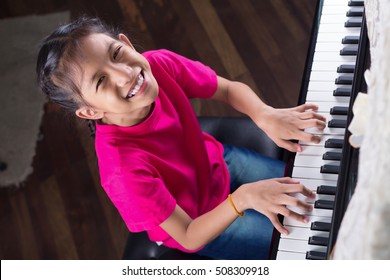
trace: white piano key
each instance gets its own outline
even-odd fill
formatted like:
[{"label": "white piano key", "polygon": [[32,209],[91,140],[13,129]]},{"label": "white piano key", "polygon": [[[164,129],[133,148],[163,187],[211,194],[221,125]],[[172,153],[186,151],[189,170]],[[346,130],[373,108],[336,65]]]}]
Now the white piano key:
[{"label": "white piano key", "polygon": [[[320,112],[322,113],[318,113],[325,117],[327,122],[329,122],[329,121],[334,119],[339,120],[347,120],[348,115],[331,115],[330,113]],[[340,106],[344,106],[347,107],[348,103],[339,103]]]},{"label": "white piano key", "polygon": [[315,62],[320,61],[331,62],[329,61],[335,62],[339,62],[340,64],[355,63],[356,61],[356,56],[342,56],[337,52],[326,52],[316,51],[314,54],[313,61]]},{"label": "white piano key", "polygon": [[321,139],[319,143],[307,142],[308,141],[299,140],[299,144],[309,146],[319,146],[323,147],[325,146],[325,142],[329,139],[344,139],[344,136],[342,135],[318,135],[322,138],[319,139]]},{"label": "white piano key", "polygon": [[346,9],[343,9],[334,5],[325,5],[322,7],[321,18],[328,15],[345,15],[346,19],[346,12],[348,9],[347,5],[345,8]]},{"label": "white piano key", "polygon": [[322,71],[318,71],[312,70],[310,74],[309,80],[312,81],[330,81],[334,82],[337,77],[341,75],[340,74],[333,70],[334,71],[328,71],[326,72]]},{"label": "white piano key", "polygon": [[317,43],[322,42],[341,42],[343,38],[347,35],[360,36],[356,34],[346,34],[328,33],[319,33],[321,34],[317,34],[317,39],[316,41]]},{"label": "white piano key", "polygon": [[348,18],[345,13],[343,14],[334,14],[330,15],[322,16],[320,20],[320,24],[335,23],[337,23],[344,24]]},{"label": "white piano key", "polygon": [[[329,186],[337,188],[337,181],[335,180],[323,180],[313,179],[301,178],[297,178],[293,177],[294,180],[298,181],[307,188],[312,191],[317,192],[317,188],[320,186]],[[323,197],[318,194],[317,193],[316,198],[320,199]],[[332,195],[331,195],[329,196],[334,196]]]},{"label": "white piano key", "polygon": [[290,252],[282,251],[278,251],[276,256],[276,260],[306,260],[306,254],[304,253]]},{"label": "white piano key", "polygon": [[[313,62],[312,65],[311,71],[329,71],[336,72],[338,67],[342,64],[338,62],[320,61],[315,61],[317,62]],[[345,63],[343,64],[355,65],[355,63]]]},{"label": "white piano key", "polygon": [[303,223],[291,218],[285,217],[283,217],[283,223],[281,223],[285,226],[298,227],[306,228],[310,228],[312,223],[314,222],[318,222],[331,223],[332,217],[314,216],[307,216],[308,220],[308,223]]},{"label": "white piano key", "polygon": [[348,106],[350,102],[350,97],[346,96],[334,96],[333,93],[329,94],[323,94],[326,92],[319,92],[321,91],[313,92],[315,91],[311,91],[307,93],[306,99],[306,103],[328,102],[335,102],[340,105],[348,107]]},{"label": "white piano key", "polygon": [[[321,209],[315,208],[311,211],[305,211],[297,207],[287,206],[287,208],[299,214],[307,216],[322,217],[330,217],[331,219],[333,212],[333,210],[329,209]],[[290,236],[290,235],[291,234],[287,235]]]},{"label": "white piano key", "polygon": [[319,71],[312,71],[310,75],[310,81],[324,81],[333,82],[333,84],[338,77],[343,76],[353,78],[353,74],[351,73],[345,73],[341,74],[336,72],[336,71],[327,72]]},{"label": "white piano key", "polygon": [[324,153],[332,151],[337,152],[342,152],[342,149],[340,148],[326,148],[322,146],[306,145],[302,145],[302,152],[296,153],[295,157],[300,156],[313,156],[322,157],[322,156]]},{"label": "white piano key", "polygon": [[310,156],[298,155],[295,157],[294,164],[294,168],[298,166],[301,167],[317,167],[319,168],[325,164],[339,165],[340,163],[339,161],[323,160],[322,157],[318,156]]},{"label": "white piano key", "polygon": [[342,104],[348,107],[350,101],[350,97],[346,96],[334,96],[332,91],[330,92],[312,91],[308,91],[306,97],[306,103],[311,103],[311,102],[315,103],[319,101],[336,102],[336,103],[341,105]]},{"label": "white piano key", "polygon": [[320,168],[310,167],[294,167],[293,170],[292,177],[297,178],[297,180],[300,180],[300,178],[313,179],[326,180],[330,180],[337,181],[338,177],[338,174],[332,174],[322,173],[320,172]]},{"label": "white piano key", "polygon": [[323,7],[326,6],[340,6],[342,7],[337,7],[338,9],[342,9],[344,7],[345,10],[347,10],[348,6],[349,0],[323,0]]},{"label": "white piano key", "polygon": [[290,196],[294,197],[306,203],[314,204],[316,200],[323,200],[334,201],[335,196],[334,195],[316,194],[316,197],[314,198],[308,197],[300,193],[292,193],[294,194],[290,194]]},{"label": "white piano key", "polygon": [[296,156],[322,156],[324,153],[333,151],[336,152],[342,152],[342,149],[340,148],[327,148],[323,146],[307,145],[302,145],[302,152],[296,153]]},{"label": "white piano key", "polygon": [[[302,145],[302,152],[300,152],[296,153],[295,158],[301,156],[313,156],[322,157],[323,154],[328,151],[332,150],[332,148],[327,148],[319,146],[309,145]],[[337,149],[340,150],[342,149]]]},{"label": "white piano key", "polygon": [[306,132],[311,134],[322,135],[345,135],[346,128],[341,128],[329,127],[324,128],[326,129],[320,130],[316,128],[308,128],[304,130]]},{"label": "white piano key", "polygon": [[334,201],[335,199],[335,195],[318,194],[316,194],[316,195],[316,199],[314,200],[321,200]]},{"label": "white piano key", "polygon": [[288,235],[281,234],[281,238],[291,239],[304,240],[307,242],[310,236],[311,237],[312,236],[329,237],[329,232],[314,231],[310,229],[306,228],[296,227],[285,226],[289,233]]},{"label": "white piano key", "polygon": [[[318,109],[317,112],[321,114],[324,113],[329,113],[331,108],[335,107],[336,106],[340,106],[340,103],[327,101],[328,102],[323,101],[325,102],[320,101],[322,102],[317,102],[314,104],[318,105]],[[311,102],[306,102],[309,103]]]},{"label": "white piano key", "polygon": [[316,44],[315,51],[318,52],[333,52],[339,54],[340,54],[340,50],[341,50],[344,48],[349,46],[350,47],[355,45],[349,44],[342,44],[340,39],[340,42],[319,42]]},{"label": "white piano key", "polygon": [[308,91],[323,91],[332,92],[337,88],[349,88],[352,86],[350,85],[337,85],[333,82],[334,83],[329,82],[313,81],[309,81],[308,87]]},{"label": "white piano key", "polygon": [[302,145],[302,147],[303,151],[299,153],[296,154],[296,156],[301,155],[309,156],[307,155],[314,156],[321,156],[321,158],[323,154],[330,151],[342,152],[342,149],[338,148],[327,148],[319,146],[310,146]]},{"label": "white piano key", "polygon": [[293,178],[293,179],[298,181],[306,187],[310,189],[310,190],[317,191],[317,187],[323,185],[332,186],[336,187],[337,185],[337,181],[335,180],[320,180],[316,179],[298,178]]},{"label": "white piano key", "polygon": [[308,240],[296,240],[284,238],[281,238],[279,242],[279,250],[282,251],[292,252],[305,253],[309,251],[315,251],[322,252],[326,253],[327,249],[327,247],[326,246],[312,245],[308,244]]},{"label": "white piano key", "polygon": [[322,24],[319,26],[318,33],[335,33],[343,35],[350,35],[354,34],[358,36],[360,35],[361,28],[359,27],[345,27],[344,24],[336,23],[325,23],[327,24]]},{"label": "white piano key", "polygon": [[[344,28],[358,28],[356,27],[345,27],[345,22],[349,20],[352,17],[345,15],[347,14],[347,10],[351,9],[348,7],[344,13],[345,14],[340,13],[333,13],[329,12],[328,14],[321,16],[319,25],[334,24],[342,24]],[[332,7],[325,7],[325,10],[328,10]],[[362,18],[360,15],[360,19],[362,22]],[[355,19],[355,20],[359,17],[354,17]]]}]

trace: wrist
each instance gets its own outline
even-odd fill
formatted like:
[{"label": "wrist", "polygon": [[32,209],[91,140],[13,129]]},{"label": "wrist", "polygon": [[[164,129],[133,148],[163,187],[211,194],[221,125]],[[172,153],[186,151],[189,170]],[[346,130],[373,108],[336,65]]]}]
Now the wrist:
[{"label": "wrist", "polygon": [[242,186],[232,193],[231,196],[232,202],[233,202],[235,207],[238,212],[242,212],[248,209],[247,204],[246,193],[245,189],[245,185],[242,185]]},{"label": "wrist", "polygon": [[234,201],[233,201],[231,193],[230,195],[229,193],[228,198],[229,202],[232,208],[237,215],[242,217],[243,215],[244,217],[244,211],[239,211],[235,205]]},{"label": "wrist", "polygon": [[252,119],[257,125],[258,126],[263,129],[269,121],[269,120],[273,114],[274,108],[268,105],[264,104],[263,105],[258,107],[258,108],[251,116]]}]

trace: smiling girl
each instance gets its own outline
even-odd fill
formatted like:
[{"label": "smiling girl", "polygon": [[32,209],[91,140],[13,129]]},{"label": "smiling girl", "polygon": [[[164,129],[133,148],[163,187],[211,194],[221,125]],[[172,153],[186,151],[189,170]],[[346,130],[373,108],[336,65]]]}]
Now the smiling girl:
[{"label": "smiling girl", "polygon": [[208,98],[227,103],[237,110],[247,115],[279,146],[294,152],[301,151],[300,145],[289,140],[293,139],[318,142],[319,137],[305,132],[304,128],[315,127],[322,130],[325,126],[325,118],[315,112],[317,105],[308,104],[288,109],[276,109],[264,104],[248,86],[221,77],[208,67],[167,50],[157,50],[139,53],[124,34],[116,33],[97,18],[82,18],[60,27],[43,40],[38,58],[37,69],[39,86],[50,99],[75,113],[78,117],[96,121],[96,134],[95,145],[98,159],[101,183],[107,194],[118,210],[131,232],[146,231],[152,241],[187,252],[193,252],[219,259],[267,259],[273,227],[282,233],[289,234],[277,218],[278,213],[302,222],[308,222],[306,217],[291,210],[287,206],[296,206],[305,211],[312,211],[310,205],[290,195],[297,192],[312,198],[315,194],[298,182],[284,176],[284,163],[255,153],[246,149],[223,145],[201,130],[189,99],[194,98]]}]

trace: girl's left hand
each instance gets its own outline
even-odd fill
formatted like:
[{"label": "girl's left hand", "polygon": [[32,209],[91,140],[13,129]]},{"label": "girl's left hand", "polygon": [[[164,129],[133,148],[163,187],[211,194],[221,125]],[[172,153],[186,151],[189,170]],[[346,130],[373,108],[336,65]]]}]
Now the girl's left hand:
[{"label": "girl's left hand", "polygon": [[304,104],[296,107],[285,109],[276,109],[271,107],[267,107],[266,111],[262,112],[262,116],[260,120],[254,120],[257,125],[280,147],[284,148],[292,152],[301,152],[302,150],[301,146],[297,143],[294,143],[290,140],[300,140],[317,143],[322,139],[317,135],[316,135],[303,131],[307,128],[316,128],[320,130],[324,129],[326,125],[326,118],[323,116],[315,112],[318,108],[318,106],[314,104]]}]

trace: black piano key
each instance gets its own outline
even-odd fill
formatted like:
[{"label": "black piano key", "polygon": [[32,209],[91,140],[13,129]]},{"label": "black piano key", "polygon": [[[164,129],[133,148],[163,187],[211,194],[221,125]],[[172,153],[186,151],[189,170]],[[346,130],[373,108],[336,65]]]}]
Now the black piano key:
[{"label": "black piano key", "polygon": [[314,206],[314,208],[319,209],[325,209],[332,210],[334,207],[334,201],[328,200],[324,200],[320,199],[320,200],[315,201]]},{"label": "black piano key", "polygon": [[322,157],[323,160],[329,160],[336,161],[340,161],[342,156],[342,152],[336,151],[329,151],[325,153],[324,153]]},{"label": "black piano key", "polygon": [[357,55],[358,51],[358,45],[349,45],[351,46],[346,46],[341,49],[340,51],[340,55],[343,56],[352,56]]},{"label": "black piano key", "polygon": [[313,245],[323,246],[327,246],[329,241],[330,240],[326,237],[316,236],[311,236],[310,238],[309,236],[308,244]]},{"label": "black piano key", "polygon": [[359,7],[359,6],[357,7],[352,7],[347,11],[346,16],[349,17],[362,17],[364,12],[364,7]]},{"label": "black piano key", "polygon": [[317,194],[334,195],[336,194],[336,186],[322,185],[321,185],[317,187],[317,191],[316,192]]},{"label": "black piano key", "polygon": [[340,161],[342,156],[342,153],[340,152],[329,151],[327,152],[323,155],[323,160],[329,160]]},{"label": "black piano key", "polygon": [[344,143],[344,140],[343,139],[339,139],[331,138],[325,141],[325,148],[342,148]]},{"label": "black piano key", "polygon": [[362,25],[362,18],[358,17],[353,17],[349,18],[345,23],[344,26],[347,27],[361,27]]},{"label": "black piano key", "polygon": [[354,73],[355,69],[355,65],[353,64],[344,64],[340,65],[337,69],[337,73]]},{"label": "black piano key", "polygon": [[330,109],[330,114],[333,115],[348,115],[348,112],[349,108],[344,106],[335,106]]},{"label": "black piano key", "polygon": [[345,36],[342,40],[342,44],[358,44],[359,42],[359,40],[360,36],[354,36],[350,35],[352,36]]},{"label": "black piano key", "polygon": [[351,0],[348,2],[348,6],[364,6],[364,0]]},{"label": "black piano key", "polygon": [[314,251],[310,251],[306,252],[306,259],[311,260],[326,260],[326,253],[322,252]]},{"label": "black piano key", "polygon": [[333,128],[346,128],[347,126],[347,120],[333,119],[328,122],[328,127]]},{"label": "black piano key", "polygon": [[343,87],[341,88],[336,88],[333,92],[333,96],[351,96],[352,88],[353,87]]},{"label": "black piano key", "polygon": [[321,173],[332,174],[339,174],[340,168],[340,166],[338,165],[326,164],[322,166],[321,165],[320,171]]},{"label": "black piano key", "polygon": [[352,85],[353,80],[353,76],[340,75],[340,76],[335,79],[335,84],[340,85]]},{"label": "black piano key", "polygon": [[311,226],[311,230],[318,231],[322,231],[329,232],[331,228],[331,223],[322,222],[314,221],[316,222],[312,222]]}]

